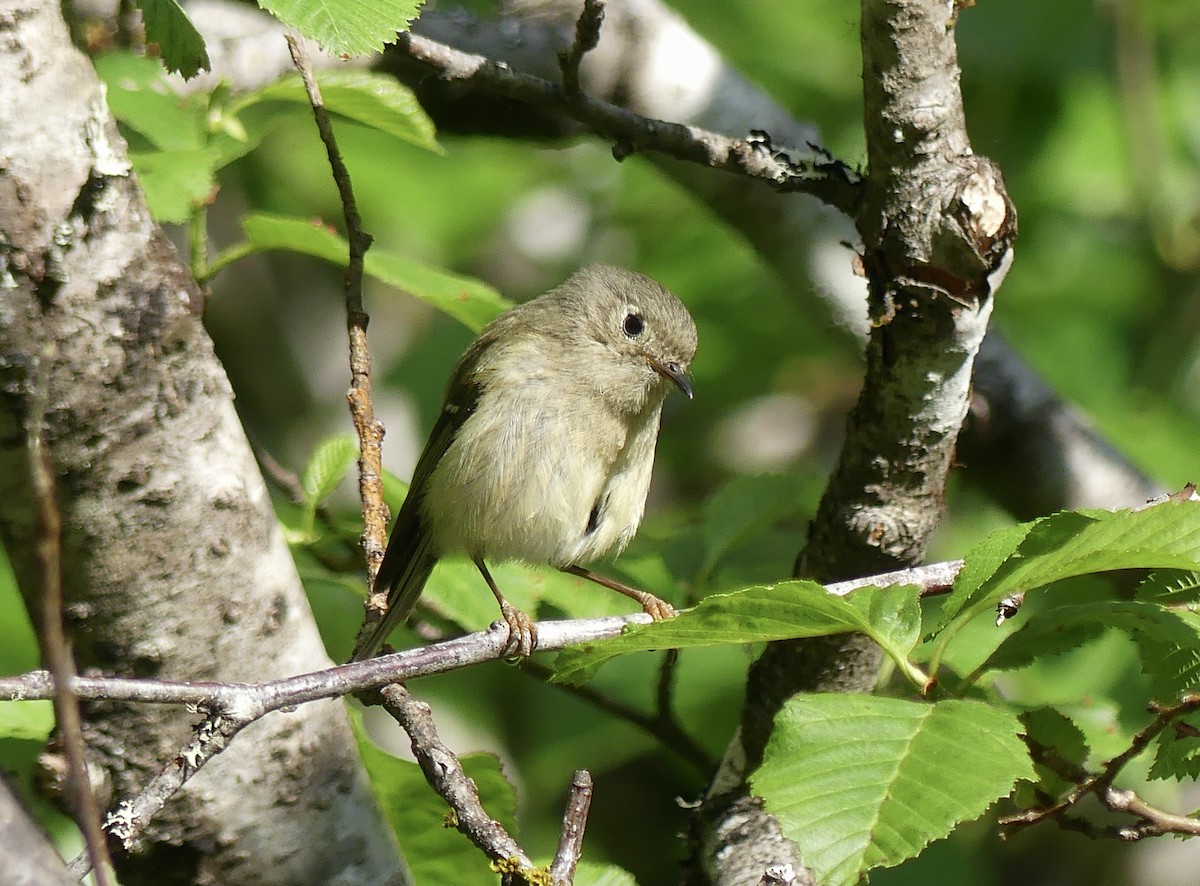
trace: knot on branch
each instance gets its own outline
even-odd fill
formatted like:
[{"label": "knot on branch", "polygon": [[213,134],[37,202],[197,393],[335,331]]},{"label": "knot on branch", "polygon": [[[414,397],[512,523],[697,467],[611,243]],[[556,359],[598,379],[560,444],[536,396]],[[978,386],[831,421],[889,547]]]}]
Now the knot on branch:
[{"label": "knot on branch", "polygon": [[1001,171],[991,160],[977,156],[963,156],[955,164],[958,173],[953,180],[953,188],[944,193],[945,201],[941,208],[941,218],[932,242],[931,265],[943,271],[946,276],[940,284],[951,296],[976,301],[991,294],[990,276],[999,268],[1012,247],[1017,231],[1016,209],[1007,195]]}]

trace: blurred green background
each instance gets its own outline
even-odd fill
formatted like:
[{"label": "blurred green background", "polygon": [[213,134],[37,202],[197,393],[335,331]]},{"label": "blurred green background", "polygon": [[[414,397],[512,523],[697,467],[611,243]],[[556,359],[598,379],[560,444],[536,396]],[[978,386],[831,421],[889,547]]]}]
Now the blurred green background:
[{"label": "blurred green background", "polygon": [[[836,453],[843,418],[861,381],[856,345],[829,317],[801,311],[812,300],[788,292],[745,242],[639,156],[614,164],[606,144],[591,140],[538,147],[491,138],[442,137],[442,157],[349,123],[337,127],[366,226],[378,247],[487,281],[515,301],[531,297],[590,260],[623,264],[660,279],[690,306],[700,330],[695,402],[668,401],[647,524],[617,567],[676,598],[787,575]],[[975,150],[999,162],[1021,220],[1016,262],[998,298],[993,322],[1059,392],[1082,407],[1116,446],[1168,488],[1196,479],[1194,443],[1200,432],[1200,4],[1197,0],[983,0],[960,16],[959,39],[965,107]],[[597,782],[586,857],[616,862],[646,884],[674,882],[688,802],[703,790],[705,774],[627,724],[510,666],[496,665],[413,684],[433,704],[446,739],[459,751],[495,750],[518,788],[523,840],[534,853],[552,854],[565,790],[575,768],[589,768]],[[238,410],[255,444],[298,473],[320,439],[350,432],[343,392],[349,386],[339,272],[311,258],[274,252],[242,260],[215,279],[205,319],[236,390]],[[834,155],[854,165],[863,163],[857,7],[842,0],[674,0],[672,5],[731,62],[800,118],[819,124]],[[876,873],[874,883],[1200,883],[1196,845],[1160,840],[1133,847],[1098,844],[1042,826],[1003,844],[982,821],[897,870]],[[370,282],[367,293],[378,412],[388,428],[384,462],[406,478],[437,409],[448,371],[472,333],[404,294]],[[226,169],[208,223],[215,246],[236,241],[239,217],[250,209],[319,218],[340,227],[340,210],[311,118],[299,107],[276,127],[261,148]],[[1126,736],[1147,695],[1128,643],[1112,637],[1014,678],[1014,697],[1076,699],[1098,735]],[[685,653],[676,676],[678,717],[710,755],[720,755],[736,723],[750,649]],[[353,550],[335,545],[296,553],[332,657],[344,658],[360,614],[361,578],[329,569],[339,558],[352,570]],[[763,501],[764,523],[702,575],[698,571],[706,502],[730,483],[787,492]],[[956,478],[949,493],[951,510],[932,556],[952,558],[1010,518]],[[0,572],[0,667],[12,674],[37,665],[28,623],[8,576]],[[644,710],[653,705],[658,659],[634,656],[605,668],[595,687]],[[36,741],[0,738],[0,766],[27,771]],[[1199,805],[1194,785],[1154,784],[1148,796],[1183,810]],[[355,504],[349,482],[332,505],[338,519],[354,520]]]}]

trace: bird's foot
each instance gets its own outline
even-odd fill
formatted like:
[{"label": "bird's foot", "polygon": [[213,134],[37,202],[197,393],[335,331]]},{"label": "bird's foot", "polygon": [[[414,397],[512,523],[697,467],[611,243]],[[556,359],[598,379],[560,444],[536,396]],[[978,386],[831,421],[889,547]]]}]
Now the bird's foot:
[{"label": "bird's foot", "polygon": [[671,604],[647,592],[641,592],[637,599],[646,613],[650,615],[653,621],[659,621],[675,617],[678,613]]},{"label": "bird's foot", "polygon": [[517,660],[528,658],[537,647],[537,627],[527,614],[503,600],[501,604],[502,617],[509,629],[509,638],[504,650],[504,658]]}]

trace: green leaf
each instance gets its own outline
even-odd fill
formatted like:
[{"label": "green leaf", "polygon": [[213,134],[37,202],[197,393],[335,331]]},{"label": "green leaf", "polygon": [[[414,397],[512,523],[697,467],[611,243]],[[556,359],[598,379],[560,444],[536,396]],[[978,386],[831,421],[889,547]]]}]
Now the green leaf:
[{"label": "green leaf", "polygon": [[806,484],[796,475],[778,474],[741,477],[723,486],[706,504],[702,529],[705,546],[704,560],[699,575],[698,583],[702,584],[720,559],[739,542],[758,533],[798,508]]},{"label": "green leaf", "polygon": [[193,77],[201,70],[209,70],[211,66],[202,37],[179,5],[175,0],[135,0],[136,4],[142,11],[147,41],[158,45],[167,69],[180,73],[186,79]]},{"label": "green leaf", "polygon": [[1148,774],[1150,778],[1160,780],[1174,779],[1182,781],[1184,779],[1194,780],[1200,776],[1200,739],[1197,735],[1197,717],[1182,717],[1182,725],[1186,725],[1188,729],[1167,728],[1155,738],[1155,758]]},{"label": "green leaf", "polygon": [[1200,573],[1189,570],[1160,570],[1150,575],[1137,588],[1136,597],[1141,600],[1151,600],[1163,606],[1179,607],[1200,605]]},{"label": "green leaf", "polygon": [[[349,713],[362,759],[383,810],[394,829],[417,886],[439,886],[450,883],[466,886],[495,886],[498,877],[491,869],[487,858],[464,837],[447,824],[450,810],[447,804],[430,789],[416,763],[399,759],[381,750],[366,736],[360,712],[350,707]],[[475,782],[481,802],[489,814],[515,836],[516,802],[515,792],[502,773],[498,759],[491,754],[473,754],[459,757],[465,772]]]},{"label": "green leaf", "polygon": [[314,509],[334,491],[358,456],[358,443],[354,438],[346,435],[340,435],[326,439],[317,445],[303,472],[302,485],[307,500]]},{"label": "green leaf", "polygon": [[44,741],[49,735],[54,726],[53,703],[48,700],[35,700],[31,701],[10,701],[0,702],[0,738],[34,741]]},{"label": "green leaf", "polygon": [[[492,289],[478,281],[431,268],[399,256],[372,249],[365,257],[365,271],[374,278],[414,295],[477,331],[511,304]],[[285,249],[318,257],[342,266],[348,262],[349,249],[346,240],[318,222],[276,215],[254,214],[244,219],[243,228],[254,250]]]},{"label": "green leaf", "polygon": [[490,287],[472,278],[448,273],[382,250],[372,250],[366,255],[365,266],[366,272],[378,280],[423,300],[462,323],[474,332],[481,330],[486,324],[512,306],[510,302]]},{"label": "green leaf", "polygon": [[[391,77],[366,71],[333,71],[322,71],[317,78],[325,105],[329,111],[439,154],[445,153],[437,141],[434,124],[420,105],[412,91]],[[234,107],[235,114],[257,102],[280,101],[309,106],[309,100],[299,75],[292,75],[241,97]]]},{"label": "green leaf", "polygon": [[154,147],[167,151],[191,151],[205,147],[206,110],[199,98],[178,96],[167,80],[162,65],[158,60],[123,52],[111,52],[94,59],[95,70],[106,85],[108,105],[115,118],[143,137]]},{"label": "green leaf", "polygon": [[995,669],[1012,669],[1024,667],[1043,657],[1055,655],[1074,649],[1112,629],[1127,633],[1143,650],[1148,642],[1154,645],[1156,659],[1167,649],[1194,648],[1198,640],[1197,632],[1187,625],[1179,613],[1154,604],[1137,601],[1103,601],[1094,603],[1064,606],[1037,613],[1027,624],[1004,640],[980,667],[979,671]]},{"label": "green leaf", "polygon": [[669,648],[689,648],[821,636],[854,631],[868,634],[913,678],[921,679],[911,671],[907,658],[919,638],[920,614],[918,594],[912,586],[863,587],[842,598],[828,593],[822,586],[810,581],[792,581],[770,586],[751,587],[734,593],[708,596],[697,606],[671,619],[647,625],[631,625],[618,637],[562,651],[556,662],[555,682],[576,683],[589,679],[603,664],[615,656],[629,652]]},{"label": "green leaf", "polygon": [[1036,777],[1020,735],[1021,725],[1010,713],[979,702],[956,700],[927,704],[882,697],[834,694],[795,697],[780,711],[761,766],[749,782],[823,885],[840,886],[858,883],[869,870],[897,864],[918,854],[928,843],[947,836],[958,823],[978,818],[995,800],[1009,793],[1016,779]]},{"label": "green leaf", "polygon": [[259,0],[260,6],[306,37],[313,39],[329,52],[344,55],[360,55],[379,51],[384,43],[393,42],[398,31],[407,30],[410,22],[417,16],[422,0]]},{"label": "green leaf", "polygon": [[[1022,712],[1020,718],[1025,735],[1053,760],[1081,769],[1088,758],[1089,748],[1082,730],[1068,717],[1057,709],[1045,707]],[[1034,787],[1043,795],[1056,797],[1072,787],[1058,772],[1056,768],[1035,761],[1034,767],[1039,779],[1035,785],[1026,785],[1024,793],[1018,795],[1018,805],[1027,808],[1043,804],[1044,800],[1029,788]]]},{"label": "green leaf", "polygon": [[1200,569],[1200,503],[1170,501],[1138,511],[1090,511],[1064,512],[996,534],[968,556],[953,593],[944,606],[939,629],[961,615],[972,616],[994,606],[1001,598],[1018,591],[1027,591],[1076,576],[1121,569]]},{"label": "green leaf", "polygon": [[206,149],[189,151],[162,151],[151,153],[129,152],[130,159],[136,171],[152,215],[159,222],[182,223],[188,220],[196,206],[208,200],[215,183],[213,153]]}]

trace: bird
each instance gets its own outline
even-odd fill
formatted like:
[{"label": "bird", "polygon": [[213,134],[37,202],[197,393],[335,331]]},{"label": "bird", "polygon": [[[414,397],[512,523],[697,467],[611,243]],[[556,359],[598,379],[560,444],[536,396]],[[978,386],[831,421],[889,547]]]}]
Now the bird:
[{"label": "bird", "polygon": [[676,614],[672,606],[655,596],[589,570],[585,565],[610,552],[620,553],[635,535],[644,512],[664,401],[674,387],[692,399],[695,393],[688,369],[698,346],[695,322],[681,300],[653,279],[623,268],[596,263],[576,271],[555,288],[500,315],[482,330],[454,366],[439,415],[419,458],[372,587],[388,591],[386,615],[372,627],[365,625],[350,661],[369,659],[413,609],[437,560],[460,553],[471,559],[496,599],[510,631],[506,654],[526,658],[536,648],[536,624],[504,598],[486,563],[514,560],[557,568],[630,596],[656,621]]}]

